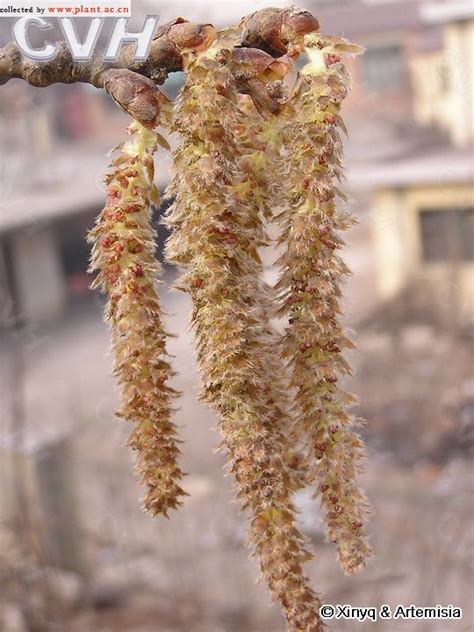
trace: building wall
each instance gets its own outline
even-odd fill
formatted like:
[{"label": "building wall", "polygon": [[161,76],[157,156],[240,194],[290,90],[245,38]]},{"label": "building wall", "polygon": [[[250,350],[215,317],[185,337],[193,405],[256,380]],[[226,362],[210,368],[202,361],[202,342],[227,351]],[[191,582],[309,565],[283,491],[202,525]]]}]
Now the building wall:
[{"label": "building wall", "polygon": [[409,33],[393,31],[360,36],[353,38],[357,44],[364,46],[368,52],[372,49],[381,49],[385,47],[396,46],[400,47],[401,65],[401,81],[392,87],[377,88],[367,84],[366,73],[366,60],[363,55],[345,60],[352,79],[352,88],[344,104],[344,109],[347,115],[367,120],[379,118],[382,112],[384,117],[397,122],[405,122],[412,117],[413,101],[409,68]]},{"label": "building wall", "polygon": [[462,145],[474,142],[474,121],[473,117],[474,99],[474,20],[447,24],[445,31],[445,48],[446,60],[450,81],[451,138],[456,145]]},{"label": "building wall", "polygon": [[372,214],[372,221],[378,285],[381,298],[387,300],[393,298],[412,282],[421,282],[431,289],[440,311],[456,308],[460,320],[474,320],[474,262],[427,262],[423,260],[419,215],[421,209],[455,210],[459,208],[474,206],[474,184],[465,185],[427,186],[395,190],[382,190],[376,193]]},{"label": "building wall", "polygon": [[414,110],[416,119],[422,124],[437,124],[448,133],[453,143],[459,147],[474,142],[474,120],[473,116],[474,100],[474,20],[448,24],[444,27],[442,51],[415,54],[410,63],[414,97]]},{"label": "building wall", "polygon": [[61,264],[58,245],[54,229],[49,226],[36,226],[26,230],[19,231],[9,236],[15,287],[21,316],[31,322],[46,320],[60,315],[64,307],[66,299],[66,289],[63,270]]},{"label": "building wall", "polygon": [[418,54],[411,61],[411,67],[414,101],[414,112],[416,120],[423,125],[437,125],[449,134],[451,128],[450,99],[448,88],[448,69],[445,52],[441,50]]}]

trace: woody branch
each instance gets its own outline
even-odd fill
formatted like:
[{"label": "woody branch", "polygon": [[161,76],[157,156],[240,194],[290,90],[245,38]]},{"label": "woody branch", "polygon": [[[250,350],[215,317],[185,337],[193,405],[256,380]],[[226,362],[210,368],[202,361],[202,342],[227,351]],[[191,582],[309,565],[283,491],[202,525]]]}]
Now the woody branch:
[{"label": "woody branch", "polygon": [[[212,24],[194,24],[182,18],[178,18],[158,28],[154,36],[147,60],[134,60],[134,47],[130,45],[123,48],[117,60],[112,63],[104,61],[103,56],[97,53],[87,62],[75,60],[64,42],[59,45],[57,54],[49,61],[35,61],[23,55],[15,43],[10,43],[0,50],[0,86],[15,78],[24,80],[33,86],[44,88],[56,83],[86,83],[107,91],[125,111],[147,127],[153,127],[156,123],[163,97],[156,85],[164,82],[170,72],[183,70],[183,55],[186,51],[204,49],[216,38],[217,31]],[[319,29],[318,20],[308,12],[293,7],[286,9],[263,9],[243,18],[237,28],[231,30],[237,49],[254,49],[253,58],[259,67],[254,70],[256,75],[268,56],[267,65],[275,58],[290,53],[289,42],[295,39],[295,34],[302,35]]]}]

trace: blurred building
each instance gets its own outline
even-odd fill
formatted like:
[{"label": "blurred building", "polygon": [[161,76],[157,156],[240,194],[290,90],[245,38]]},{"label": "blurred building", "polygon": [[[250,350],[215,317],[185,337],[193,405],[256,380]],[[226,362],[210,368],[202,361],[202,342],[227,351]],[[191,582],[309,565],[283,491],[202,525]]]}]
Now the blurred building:
[{"label": "blurred building", "polygon": [[373,230],[379,295],[382,300],[392,302],[411,291],[417,300],[410,303],[418,313],[437,312],[441,319],[464,322],[474,319],[474,123],[473,114],[474,92],[474,5],[469,2],[360,2],[336,8],[336,2],[321,12],[322,31],[340,34],[367,47],[364,55],[350,61],[354,87],[347,101],[346,115],[350,123],[349,158],[350,179],[355,188],[372,192],[373,206]]},{"label": "blurred building", "polygon": [[89,251],[85,238],[103,202],[102,175],[105,171],[107,161],[106,152],[116,141],[118,130],[125,126],[125,119],[107,96],[86,86],[52,86],[46,91],[40,91],[18,81],[12,81],[1,89],[5,111],[1,111],[0,206],[0,252],[4,279],[2,283],[8,287],[19,315],[27,321],[47,320],[61,314],[70,301],[88,292],[87,270]]},{"label": "blurred building", "polygon": [[386,123],[404,123],[413,115],[413,92],[410,80],[409,63],[414,51],[419,45],[420,37],[428,39],[423,30],[419,12],[419,2],[403,2],[403,10],[400,2],[369,3],[361,0],[348,3],[330,2],[321,4],[317,2],[313,3],[315,13],[320,19],[322,32],[342,36],[365,47],[365,55],[347,60],[352,79],[352,90],[345,104],[346,116],[360,118],[367,117],[371,119],[378,118],[378,113],[382,113]]},{"label": "blurred building", "polygon": [[[284,629],[277,608],[268,609],[266,588],[254,584],[259,569],[247,563],[245,548],[246,521],[232,501],[231,480],[222,478],[223,455],[211,457],[220,439],[207,429],[218,422],[197,398],[197,373],[187,321],[190,298],[162,287],[163,307],[173,336],[168,342],[176,374],[173,385],[182,392],[176,417],[182,440],[186,491],[192,495],[169,521],[152,520],[140,510],[138,481],[132,475],[132,453],[122,448],[130,425],[112,421],[119,399],[114,391],[107,329],[101,321],[101,307],[88,289],[86,234],[103,202],[107,151],[122,139],[128,120],[105,94],[82,85],[54,86],[42,91],[15,80],[0,88],[0,311],[3,323],[18,315],[31,322],[6,336],[0,321],[0,481],[0,629],[18,632],[29,630],[106,630],[215,632]],[[472,63],[468,37],[473,23],[465,3],[401,0],[303,0],[297,2],[321,17],[322,31],[341,34],[366,46],[367,55],[351,60],[354,82],[345,113],[350,135],[345,139],[346,187],[361,223],[348,233],[348,245],[343,254],[354,273],[345,284],[344,321],[360,330],[357,354],[350,354],[358,373],[351,389],[363,402],[356,415],[367,419],[368,460],[364,484],[376,511],[370,528],[376,556],[360,579],[344,578],[334,561],[334,548],[324,540],[318,507],[304,490],[296,499],[305,531],[317,548],[317,558],[308,570],[316,585],[327,589],[327,603],[450,603],[463,608],[464,621],[472,620],[469,574],[472,569],[472,444],[474,424],[474,387],[470,339],[439,330],[426,320],[441,311],[453,322],[468,311],[472,289],[472,121]],[[240,3],[177,1],[159,6],[163,22],[175,16],[234,25],[241,16],[265,5],[287,6],[294,0],[244,0]],[[423,622],[428,632],[449,632],[445,622]],[[176,94],[181,74],[174,72],[164,91]],[[4,19],[0,19],[0,46],[12,37]],[[412,305],[422,310],[423,323],[405,318]],[[136,0],[144,12],[153,13],[157,0]],[[2,290],[8,283],[7,304],[2,304]],[[167,179],[160,158],[159,178]],[[339,630],[354,630],[351,620]]]},{"label": "blurred building", "polygon": [[[373,199],[373,228],[379,298],[391,302],[408,288],[423,285],[427,297],[431,280],[443,299],[435,298],[436,307],[453,309],[457,304],[464,321],[473,296],[473,144],[473,75],[474,17],[471,3],[419,0],[414,2],[361,0],[325,0],[302,3],[320,17],[322,31],[342,35],[366,47],[365,55],[348,60],[354,85],[345,107],[350,133],[347,143],[347,164],[357,212],[363,213]],[[108,98],[86,86],[54,86],[43,92],[15,80],[2,88],[2,96],[16,105],[1,112],[2,146],[0,205],[0,248],[6,262],[11,290],[22,315],[29,320],[48,319],[61,313],[70,300],[87,293],[88,246],[84,239],[104,198],[101,176],[107,166],[106,150],[117,142],[127,121]],[[181,77],[173,75],[164,88],[174,94]]]},{"label": "blurred building", "polygon": [[420,13],[425,25],[425,34],[436,34],[434,41],[430,47],[422,48],[411,59],[410,68],[414,93],[414,111],[416,119],[423,124],[433,124],[444,130],[453,144],[462,147],[474,143],[474,126],[473,113],[474,91],[474,6],[469,2],[451,2],[443,5],[429,4],[422,7]]},{"label": "blurred building", "polygon": [[451,3],[444,5],[423,5],[419,15],[427,25],[426,32],[432,34],[437,30],[438,45],[416,51],[410,58],[409,68],[413,90],[413,114],[419,124],[432,126],[434,135],[439,132],[446,134],[446,140],[431,147],[421,146],[418,151],[414,148],[409,157],[402,157],[375,168],[373,173],[375,194],[374,215],[375,239],[379,285],[382,297],[391,299],[411,284],[417,293],[422,287],[421,308],[438,307],[442,316],[461,323],[472,322],[474,315],[474,126],[473,112],[474,96],[474,6],[470,3]]}]

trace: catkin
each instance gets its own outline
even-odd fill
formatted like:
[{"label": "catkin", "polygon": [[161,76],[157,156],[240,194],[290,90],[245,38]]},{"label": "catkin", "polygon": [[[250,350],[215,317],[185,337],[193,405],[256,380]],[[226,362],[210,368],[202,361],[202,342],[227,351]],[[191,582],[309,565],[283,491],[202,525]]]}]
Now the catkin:
[{"label": "catkin", "polygon": [[281,300],[280,313],[288,316],[288,324],[281,342],[281,353],[291,370],[291,387],[295,390],[294,403],[298,413],[295,425],[296,440],[305,448],[308,480],[317,486],[316,494],[321,496],[330,541],[337,543],[340,562],[344,570],[350,574],[360,569],[371,552],[363,528],[364,519],[369,509],[363,492],[357,487],[355,479],[361,468],[364,445],[353,429],[357,421],[347,408],[356,400],[341,388],[339,381],[342,376],[351,375],[352,370],[342,351],[354,348],[341,323],[341,284],[349,270],[338,254],[344,243],[341,234],[354,223],[354,218],[335,201],[344,197],[337,186],[342,177],[341,161],[342,149],[338,128],[343,126],[339,108],[347,92],[348,77],[339,52],[357,52],[356,48],[343,41],[314,34],[306,37],[305,46],[310,61],[302,70],[286,110],[284,136],[285,151],[290,161],[283,166],[287,191],[287,208],[280,214],[282,255],[279,262],[282,273],[277,286]]},{"label": "catkin", "polygon": [[235,145],[234,132],[238,119],[236,114],[237,98],[231,73],[225,66],[229,51],[215,46],[204,52],[191,55],[185,60],[186,82],[177,102],[174,129],[181,135],[181,146],[175,151],[173,177],[169,192],[174,199],[168,218],[172,233],[168,243],[168,257],[185,268],[178,286],[191,294],[193,303],[192,320],[196,336],[198,360],[202,383],[202,399],[212,405],[219,414],[219,422],[230,470],[236,478],[240,502],[251,514],[249,539],[259,560],[261,570],[273,596],[282,604],[290,630],[318,631],[322,629],[317,612],[319,601],[311,589],[303,570],[303,563],[311,557],[295,524],[295,514],[291,499],[292,486],[283,457],[284,447],[268,408],[264,359],[264,325],[261,318],[261,306],[257,298],[260,289],[257,271],[259,264],[253,214],[240,190],[244,183]]},{"label": "catkin", "polygon": [[[270,243],[265,224],[273,215],[273,206],[280,189],[280,184],[275,176],[278,172],[278,158],[281,145],[281,135],[278,129],[278,122],[273,114],[260,112],[255,106],[252,99],[247,96],[239,95],[238,124],[235,129],[235,138],[237,146],[237,161],[242,174],[237,190],[238,199],[247,207],[250,226],[253,227],[256,248]],[[278,432],[284,449],[284,458],[295,490],[305,486],[303,466],[301,456],[294,446],[292,432],[293,425],[288,394],[287,376],[278,354],[278,334],[271,323],[275,300],[273,288],[261,279],[259,292],[255,298],[255,303],[260,305],[260,317],[263,328],[262,345],[262,361],[264,368],[266,405],[274,432]],[[262,267],[257,261],[255,273],[258,277],[262,276]]]},{"label": "catkin", "polygon": [[173,375],[166,350],[167,334],[162,325],[162,312],[156,288],[156,278],[160,267],[154,256],[155,234],[150,222],[152,206],[159,203],[158,192],[153,182],[154,174],[153,155],[156,149],[158,136],[138,123],[133,123],[129,129],[130,139],[120,147],[107,178],[107,202],[89,236],[93,245],[91,270],[98,272],[92,287],[99,287],[107,296],[106,319],[110,324],[115,373],[121,390],[121,406],[117,416],[135,423],[127,444],[138,453],[136,468],[147,491],[144,501],[144,508],[152,514],[166,514],[181,505],[181,498],[185,493],[179,485],[183,475],[177,463],[180,454],[175,426],[172,421],[172,402],[176,393],[167,383]]}]

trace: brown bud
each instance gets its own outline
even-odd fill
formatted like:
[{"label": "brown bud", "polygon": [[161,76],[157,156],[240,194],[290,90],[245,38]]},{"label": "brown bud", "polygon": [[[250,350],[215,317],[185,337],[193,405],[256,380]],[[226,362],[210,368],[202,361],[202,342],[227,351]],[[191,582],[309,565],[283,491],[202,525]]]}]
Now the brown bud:
[{"label": "brown bud", "polygon": [[191,50],[196,52],[205,50],[210,47],[217,37],[217,33],[214,27],[210,24],[195,24],[188,22],[182,22],[172,25],[168,32],[168,38],[180,51]]},{"label": "brown bud", "polygon": [[233,70],[241,79],[248,79],[258,75],[265,75],[271,73],[278,79],[283,79],[290,69],[290,66],[284,62],[275,60],[272,56],[265,52],[256,48],[233,48],[232,53]]},{"label": "brown bud", "polygon": [[319,21],[307,11],[292,7],[284,10],[273,8],[268,8],[257,11],[243,20],[240,25],[245,28],[244,39],[248,45],[258,47],[273,55],[277,54],[281,55],[287,52],[288,45],[306,34],[319,29]]},{"label": "brown bud", "polygon": [[307,11],[292,7],[291,9],[287,9],[287,13],[283,21],[283,30],[285,30],[285,24],[287,29],[292,31],[296,35],[303,36],[312,32],[318,31],[320,26],[318,19]]},{"label": "brown bud", "polygon": [[109,69],[104,73],[103,80],[103,84],[105,89],[122,109],[146,127],[151,129],[157,124],[160,111],[161,103],[167,99],[156,87],[153,81],[132,71],[125,69]]}]

